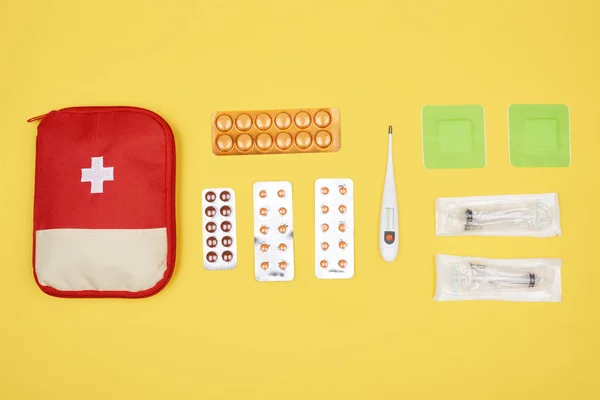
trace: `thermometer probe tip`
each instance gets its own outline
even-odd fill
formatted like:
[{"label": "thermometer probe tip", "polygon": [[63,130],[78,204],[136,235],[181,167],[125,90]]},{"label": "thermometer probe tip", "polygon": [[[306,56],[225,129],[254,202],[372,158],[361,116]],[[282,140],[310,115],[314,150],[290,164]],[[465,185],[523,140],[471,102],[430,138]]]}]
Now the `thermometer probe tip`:
[{"label": "thermometer probe tip", "polygon": [[392,134],[392,126],[389,126],[389,130],[388,133],[391,134]]}]

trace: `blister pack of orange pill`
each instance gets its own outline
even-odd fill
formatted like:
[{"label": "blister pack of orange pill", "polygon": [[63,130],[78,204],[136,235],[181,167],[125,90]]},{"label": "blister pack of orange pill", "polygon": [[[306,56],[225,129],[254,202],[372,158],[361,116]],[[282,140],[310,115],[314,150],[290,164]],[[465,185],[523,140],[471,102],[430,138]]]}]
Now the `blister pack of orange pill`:
[{"label": "blister pack of orange pill", "polygon": [[255,277],[257,281],[291,281],[294,277],[294,250],[293,229],[292,184],[287,181],[273,181],[271,182],[256,182],[253,188],[254,220]]},{"label": "blister pack of orange pill", "polygon": [[354,260],[354,187],[352,179],[316,179],[315,184],[315,275],[321,279],[344,279],[353,278],[355,269]]},{"label": "blister pack of orange pill", "polygon": [[233,111],[215,112],[212,116],[212,147],[214,155],[275,154],[325,152],[336,152],[341,148],[340,125],[340,113],[338,108],[319,108],[317,109],[296,109],[252,111]]}]

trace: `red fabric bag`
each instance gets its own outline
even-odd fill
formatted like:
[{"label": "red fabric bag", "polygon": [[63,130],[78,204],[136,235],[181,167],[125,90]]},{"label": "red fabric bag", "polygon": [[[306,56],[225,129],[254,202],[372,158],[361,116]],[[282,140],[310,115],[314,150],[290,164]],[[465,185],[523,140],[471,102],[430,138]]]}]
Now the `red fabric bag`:
[{"label": "red fabric bag", "polygon": [[34,277],[41,290],[50,295],[62,297],[121,297],[134,298],[150,296],[160,291],[168,282],[174,270],[176,241],[175,196],[175,143],[171,128],[160,116],[148,110],[131,107],[76,107],[54,111],[31,120],[40,119],[37,138],[34,208],[33,257]]}]

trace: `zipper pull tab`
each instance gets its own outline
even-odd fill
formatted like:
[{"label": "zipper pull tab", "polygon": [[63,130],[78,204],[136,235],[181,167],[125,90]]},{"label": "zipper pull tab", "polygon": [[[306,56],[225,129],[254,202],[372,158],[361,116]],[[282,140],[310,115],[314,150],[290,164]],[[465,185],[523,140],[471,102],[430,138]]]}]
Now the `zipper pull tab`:
[{"label": "zipper pull tab", "polygon": [[28,123],[36,121],[41,120],[47,116],[49,114],[47,113],[45,114],[36,116],[28,119],[27,121]]}]

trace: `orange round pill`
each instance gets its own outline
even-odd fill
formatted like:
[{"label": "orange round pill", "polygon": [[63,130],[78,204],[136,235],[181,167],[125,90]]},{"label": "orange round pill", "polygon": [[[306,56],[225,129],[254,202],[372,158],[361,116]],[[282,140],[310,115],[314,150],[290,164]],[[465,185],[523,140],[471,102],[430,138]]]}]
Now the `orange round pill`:
[{"label": "orange round pill", "polygon": [[347,209],[345,205],[340,205],[338,209],[341,214],[342,212],[342,214],[346,212]]},{"label": "orange round pill", "polygon": [[327,242],[323,242],[321,245],[322,250],[327,250],[329,248],[329,244]]},{"label": "orange round pill", "polygon": [[323,187],[321,188],[321,192],[323,195],[327,195],[329,193],[329,189],[327,187]]},{"label": "orange round pill", "polygon": [[346,260],[343,260],[343,259],[338,262],[338,266],[343,269],[347,266],[347,264]]},{"label": "orange round pill", "polygon": [[321,260],[320,265],[323,268],[327,268],[328,266],[328,262],[325,260]]},{"label": "orange round pill", "polygon": [[278,114],[275,118],[275,124],[278,128],[283,130],[288,128],[291,124],[291,119],[290,115],[284,112]]},{"label": "orange round pill", "polygon": [[280,225],[278,228],[278,230],[280,233],[285,234],[287,230],[287,226],[285,225]]},{"label": "orange round pill", "polygon": [[264,225],[262,226],[261,226],[259,230],[261,234],[266,234],[268,233],[268,229],[270,229],[266,226]]},{"label": "orange round pill", "polygon": [[308,132],[302,131],[296,135],[295,141],[297,146],[302,149],[307,149],[312,143],[312,138],[311,136]]},{"label": "orange round pill", "polygon": [[339,189],[339,191],[341,195],[345,195],[347,192],[347,188],[344,186],[340,186]]},{"label": "orange round pill", "polygon": [[271,148],[273,143],[272,137],[268,134],[266,133],[262,133],[257,137],[256,142],[257,147],[261,150],[267,150]]},{"label": "orange round pill", "polygon": [[231,150],[233,146],[233,139],[228,135],[221,135],[217,138],[216,143],[218,149],[225,152]]},{"label": "orange round pill", "polygon": [[260,215],[262,216],[266,216],[268,214],[268,210],[265,208],[261,208],[259,211]]},{"label": "orange round pill", "polygon": [[277,135],[276,140],[276,146],[282,150],[286,150],[291,147],[292,143],[292,138],[290,134],[286,132],[282,132]]},{"label": "orange round pill", "polygon": [[246,151],[250,150],[253,144],[253,142],[251,136],[247,134],[243,134],[239,136],[238,137],[236,141],[237,147],[242,151]]},{"label": "orange round pill", "polygon": [[241,131],[246,131],[250,129],[252,125],[252,120],[250,116],[246,114],[240,114],[236,119],[235,123],[237,128]]},{"label": "orange round pill", "polygon": [[267,114],[265,113],[261,113],[256,117],[255,122],[256,127],[261,130],[265,130],[269,129],[272,123],[271,117]]},{"label": "orange round pill", "polygon": [[319,110],[315,115],[314,119],[315,125],[316,125],[321,128],[324,128],[330,124],[331,118],[328,112],[324,110]]},{"label": "orange round pill", "polygon": [[278,249],[279,251],[283,251],[287,250],[287,245],[283,243],[282,243],[278,245]]},{"label": "orange round pill", "polygon": [[277,192],[278,197],[282,198],[283,197],[285,196],[285,190],[282,189]]},{"label": "orange round pill", "polygon": [[321,208],[321,212],[324,214],[328,213],[329,209],[329,207],[325,205],[324,204]]},{"label": "orange round pill", "polygon": [[345,232],[346,230],[346,225],[344,223],[340,223],[338,229],[339,227],[340,232]]},{"label": "orange round pill", "polygon": [[280,265],[278,265],[281,270],[285,270],[287,267],[287,262],[283,261],[278,264]]},{"label": "orange round pill", "polygon": [[259,196],[262,198],[266,198],[267,196],[267,192],[265,190],[261,190],[259,193]]},{"label": "orange round pill", "polygon": [[315,138],[315,142],[319,148],[325,148],[327,147],[331,144],[332,140],[331,135],[326,131],[320,131],[316,134]]},{"label": "orange round pill", "polygon": [[261,269],[266,270],[269,268],[269,263],[267,262],[262,262],[260,266],[261,266]]},{"label": "orange round pill", "polygon": [[302,112],[297,113],[295,117],[294,118],[294,122],[296,126],[302,129],[306,128],[310,125],[311,121],[311,119],[310,115],[306,112],[302,111]]},{"label": "orange round pill", "polygon": [[287,211],[286,208],[282,207],[278,209],[280,210],[279,211],[280,215],[286,215]]},{"label": "orange round pill", "polygon": [[344,241],[340,241],[339,244],[340,249],[345,249],[347,247],[347,243]]},{"label": "orange round pill", "polygon": [[324,232],[328,231],[329,227],[329,225],[325,223],[321,226],[323,232]]},{"label": "orange round pill", "polygon": [[222,132],[224,132],[228,131],[232,128],[233,124],[233,120],[232,119],[229,115],[224,114],[219,116],[216,120],[216,125],[218,130]]}]

